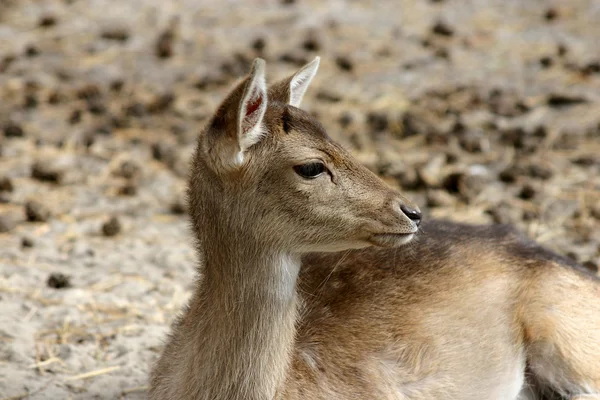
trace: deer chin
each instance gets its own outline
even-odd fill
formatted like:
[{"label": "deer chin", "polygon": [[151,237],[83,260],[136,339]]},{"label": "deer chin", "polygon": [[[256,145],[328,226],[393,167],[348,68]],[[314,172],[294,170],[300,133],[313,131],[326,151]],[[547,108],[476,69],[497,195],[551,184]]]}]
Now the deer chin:
[{"label": "deer chin", "polygon": [[382,233],[374,234],[369,237],[369,242],[373,245],[378,247],[389,248],[398,247],[406,244],[412,241],[416,235],[416,231],[411,233]]}]

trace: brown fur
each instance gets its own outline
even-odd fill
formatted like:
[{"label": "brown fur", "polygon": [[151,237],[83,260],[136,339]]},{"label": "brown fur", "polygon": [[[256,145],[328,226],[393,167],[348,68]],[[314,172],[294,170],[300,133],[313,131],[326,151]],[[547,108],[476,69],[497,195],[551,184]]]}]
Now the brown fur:
[{"label": "brown fur", "polygon": [[[600,398],[600,285],[597,279],[583,272],[577,265],[543,248],[505,226],[471,226],[439,221],[423,222],[415,239],[400,247],[415,226],[398,206],[416,207],[377,178],[328,137],[321,125],[301,109],[288,105],[293,76],[273,86],[268,93],[268,106],[262,122],[264,137],[243,153],[243,163],[235,167],[228,161],[240,148],[235,130],[238,106],[261,68],[255,65],[255,69],[227,98],[200,139],[190,178],[189,197],[191,218],[202,263],[201,276],[191,303],[173,327],[173,332],[151,378],[151,399],[179,400],[206,399],[534,399],[554,394],[575,399]],[[319,158],[332,173],[307,181],[294,173],[293,166]]]}]

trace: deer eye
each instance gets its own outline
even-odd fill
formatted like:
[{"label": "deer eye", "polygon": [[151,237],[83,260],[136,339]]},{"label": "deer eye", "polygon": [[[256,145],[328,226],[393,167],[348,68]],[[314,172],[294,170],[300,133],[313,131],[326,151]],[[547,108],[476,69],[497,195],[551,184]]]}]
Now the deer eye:
[{"label": "deer eye", "polygon": [[321,162],[311,162],[304,164],[298,165],[293,167],[296,173],[304,178],[309,179],[313,179],[319,176],[326,171],[325,165]]}]

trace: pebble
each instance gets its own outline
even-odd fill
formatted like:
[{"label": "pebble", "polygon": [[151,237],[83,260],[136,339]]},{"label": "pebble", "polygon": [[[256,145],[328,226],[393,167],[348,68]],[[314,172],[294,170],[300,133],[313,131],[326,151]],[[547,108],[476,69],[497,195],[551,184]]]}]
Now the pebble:
[{"label": "pebble", "polygon": [[177,36],[177,31],[179,27],[179,18],[174,18],[170,21],[169,25],[158,37],[155,44],[155,54],[158,58],[163,59],[169,58],[173,56],[174,52],[174,47]]},{"label": "pebble", "polygon": [[4,136],[8,138],[18,137],[22,137],[24,136],[24,132],[23,128],[18,124],[13,122],[9,122],[4,125],[3,130],[4,132]]},{"label": "pebble", "polygon": [[64,274],[60,273],[51,273],[47,280],[47,286],[51,288],[58,289],[62,289],[71,287],[70,277]]},{"label": "pebble", "polygon": [[43,181],[56,183],[60,183],[64,175],[64,171],[60,169],[50,161],[38,161],[33,164],[31,172],[31,177],[40,181]]},{"label": "pebble", "polygon": [[101,38],[108,40],[111,40],[119,42],[125,42],[130,38],[130,34],[126,27],[109,27],[102,31]]},{"label": "pebble", "polygon": [[38,26],[43,28],[47,28],[55,26],[57,23],[57,18],[53,15],[43,15],[40,19],[38,23]]},{"label": "pebble", "polygon": [[592,260],[588,260],[588,261],[582,263],[583,266],[592,272],[597,273],[599,272],[599,268],[598,263]]},{"label": "pebble", "polygon": [[135,196],[138,192],[138,187],[135,183],[131,182],[129,182],[122,186],[118,189],[118,193],[119,195],[128,196]]},{"label": "pebble", "polygon": [[181,215],[186,213],[187,211],[187,204],[184,196],[180,196],[177,198],[171,203],[170,208],[171,213],[175,214],[176,215]]},{"label": "pebble", "polygon": [[521,189],[519,193],[519,197],[525,200],[530,200],[534,198],[536,196],[537,192],[536,188],[532,185],[528,183],[526,183]]},{"label": "pebble", "polygon": [[31,248],[35,246],[35,242],[31,237],[27,236],[26,236],[21,239],[21,246],[24,248]]},{"label": "pebble", "polygon": [[107,221],[102,225],[102,232],[104,236],[111,237],[116,235],[120,233],[121,231],[121,224],[119,220],[116,216],[113,216]]},{"label": "pebble", "polygon": [[130,160],[123,161],[113,173],[114,175],[122,177],[126,179],[131,179],[138,178],[141,174],[141,168],[137,162]]},{"label": "pebble", "polygon": [[354,68],[354,63],[346,56],[337,56],[335,60],[336,64],[340,70],[347,72],[352,72]]},{"label": "pebble", "polygon": [[0,177],[0,192],[13,192],[14,188],[14,187],[13,183],[11,179],[7,177]]},{"label": "pebble", "polygon": [[50,218],[51,214],[50,210],[43,204],[35,200],[28,200],[25,205],[25,212],[27,220],[31,222],[45,222]]},{"label": "pebble", "polygon": [[432,28],[432,33],[443,36],[450,37],[454,35],[454,28],[453,28],[446,22],[441,20],[437,20],[439,21],[436,21]]}]

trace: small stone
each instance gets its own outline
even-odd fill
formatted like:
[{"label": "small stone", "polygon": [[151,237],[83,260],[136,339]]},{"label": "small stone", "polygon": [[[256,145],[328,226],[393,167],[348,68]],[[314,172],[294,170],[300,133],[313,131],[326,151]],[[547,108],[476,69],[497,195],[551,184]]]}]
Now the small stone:
[{"label": "small stone", "polygon": [[335,60],[336,64],[340,70],[347,72],[351,72],[354,68],[354,64],[353,63],[348,57],[344,56],[337,56]]},{"label": "small stone", "polygon": [[54,90],[48,95],[47,100],[48,104],[55,105],[59,104],[65,101],[66,100],[66,96],[61,92],[57,90]]},{"label": "small stone", "polygon": [[538,164],[531,164],[528,168],[528,172],[529,176],[543,180],[547,180],[551,178],[554,174],[554,173],[551,167],[546,165]]},{"label": "small stone", "polygon": [[35,242],[34,241],[31,237],[26,236],[21,239],[21,246],[24,248],[31,248],[35,246]]},{"label": "small stone", "polygon": [[567,54],[568,50],[568,49],[566,45],[561,43],[557,45],[557,53],[559,57],[563,57]]},{"label": "small stone", "polygon": [[155,46],[155,55],[159,58],[164,59],[169,58],[173,56],[174,50],[175,41],[177,37],[177,31],[179,27],[179,18],[173,18],[170,22],[168,27],[158,36]]},{"label": "small stone", "polygon": [[40,19],[38,23],[38,26],[44,28],[48,28],[56,25],[57,23],[57,18],[53,15],[45,15],[40,18]]},{"label": "small stone", "polygon": [[71,113],[69,117],[68,122],[72,125],[74,125],[80,122],[82,118],[82,114],[81,110],[77,109],[74,109]]},{"label": "small stone", "polygon": [[34,93],[26,93],[23,105],[25,108],[32,109],[37,107],[39,102],[36,94]]},{"label": "small stone", "polygon": [[591,206],[590,211],[590,215],[595,218],[599,220],[600,220],[600,204],[595,204]]},{"label": "small stone", "polygon": [[48,182],[59,183],[63,179],[64,172],[60,170],[49,162],[38,161],[33,164],[31,174],[32,178],[42,181]]},{"label": "small stone", "polygon": [[449,37],[454,35],[454,30],[447,22],[440,20],[438,20],[433,26],[431,31],[435,34],[443,36]]},{"label": "small stone", "polygon": [[88,101],[92,99],[101,97],[102,93],[99,86],[95,84],[87,84],[77,89],[76,94],[77,98]]},{"label": "small stone", "polygon": [[124,80],[119,78],[116,79],[110,83],[110,90],[117,93],[121,91],[123,88],[125,84]]},{"label": "small stone", "polygon": [[345,112],[339,117],[338,122],[342,128],[346,128],[352,123],[353,119],[352,114],[348,113],[349,112]]},{"label": "small stone", "polygon": [[118,176],[122,177],[126,179],[133,179],[138,177],[141,173],[141,168],[136,162],[129,160],[124,160],[119,166],[113,173]]},{"label": "small stone", "polygon": [[515,165],[512,165],[500,172],[499,177],[502,182],[508,183],[512,183],[516,182],[519,176],[523,173],[522,168],[519,167]]},{"label": "small stone", "polygon": [[25,211],[27,220],[31,222],[44,222],[49,219],[51,214],[49,209],[41,203],[35,200],[28,200],[25,205]]},{"label": "small stone", "polygon": [[138,186],[131,182],[126,184],[119,188],[118,193],[119,195],[128,196],[135,196],[138,191]]},{"label": "small stone", "polygon": [[87,102],[88,110],[91,114],[97,115],[101,115],[106,113],[107,109],[103,102],[100,98],[95,98],[93,99],[92,99]]},{"label": "small stone", "polygon": [[594,261],[593,260],[589,260],[587,261],[582,263],[583,266],[592,272],[597,274],[599,272],[599,268],[598,264]]},{"label": "small stone", "polygon": [[548,8],[544,14],[544,19],[548,21],[552,21],[556,20],[559,16],[559,13],[557,9],[552,7],[550,8]]},{"label": "small stone", "polygon": [[331,103],[336,103],[341,101],[343,97],[339,94],[332,91],[328,89],[322,89],[317,92],[316,97],[319,100]]},{"label": "small stone", "polygon": [[134,102],[126,107],[125,110],[126,115],[128,116],[140,118],[147,114],[147,110],[145,105],[139,102]]},{"label": "small stone", "polygon": [[11,231],[16,226],[16,222],[14,218],[10,215],[6,214],[0,214],[0,233],[5,233]]},{"label": "small stone", "polygon": [[460,136],[459,142],[460,146],[466,151],[472,153],[480,153],[489,151],[490,145],[488,135],[481,131],[476,130],[474,131],[469,131],[464,134]]},{"label": "small stone", "polygon": [[591,61],[581,68],[581,72],[582,74],[588,76],[586,75],[596,74],[600,73],[600,61]]},{"label": "small stone", "polygon": [[321,48],[321,42],[319,37],[315,32],[311,31],[304,40],[302,44],[302,46],[305,50],[310,51],[319,51]]},{"label": "small stone", "polygon": [[545,57],[540,58],[540,65],[544,68],[548,68],[552,66],[553,64],[553,62],[552,58],[548,56],[543,56]]},{"label": "small stone", "polygon": [[21,126],[13,122],[9,122],[4,125],[3,129],[4,133],[4,136],[8,138],[11,137],[22,137],[24,136],[24,132]]},{"label": "small stone", "polygon": [[386,113],[382,112],[370,111],[366,116],[366,122],[370,129],[374,133],[379,133],[388,129],[389,123],[388,117]]},{"label": "small stone", "polygon": [[529,184],[525,184],[522,188],[519,194],[519,197],[525,200],[529,200],[533,199],[536,195],[537,191],[533,185]]},{"label": "small stone", "polygon": [[286,63],[287,63],[300,67],[306,64],[307,64],[308,60],[306,57],[296,52],[285,52],[279,57],[279,61]]},{"label": "small stone", "polygon": [[151,147],[152,155],[155,160],[164,162],[165,164],[170,165],[174,163],[176,159],[176,150],[175,146],[167,142],[163,141],[161,142],[153,143]]},{"label": "small stone", "polygon": [[0,177],[0,192],[13,192],[14,188],[14,186],[11,179],[7,177]]},{"label": "small stone", "polygon": [[574,95],[563,94],[557,93],[553,93],[548,96],[547,101],[548,106],[556,108],[562,108],[586,103],[590,102],[585,97]]},{"label": "small stone", "polygon": [[111,237],[116,235],[120,233],[121,231],[121,224],[119,220],[116,216],[113,216],[107,221],[103,224],[102,228],[102,232],[104,236]]},{"label": "small stone", "polygon": [[31,44],[27,46],[25,50],[25,53],[27,57],[34,57],[39,55],[40,53],[40,52],[39,48],[32,44]]},{"label": "small stone", "polygon": [[153,113],[161,113],[167,111],[171,107],[175,100],[175,95],[172,93],[165,93],[156,96],[148,105],[147,108],[148,112]]},{"label": "small stone", "polygon": [[265,49],[266,45],[266,41],[263,37],[259,37],[259,38],[254,39],[251,44],[252,49],[253,49],[259,53],[263,52]]},{"label": "small stone", "polygon": [[186,214],[187,210],[187,206],[184,198],[183,197],[179,197],[171,203],[170,208],[171,213],[178,215]]},{"label": "small stone", "polygon": [[47,280],[47,286],[51,288],[58,289],[62,289],[71,287],[70,278],[70,277],[64,274],[60,273],[51,273]]},{"label": "small stone", "polygon": [[116,41],[121,42],[126,42],[129,38],[130,34],[126,27],[111,27],[104,30],[101,34],[101,38],[108,40]]}]

